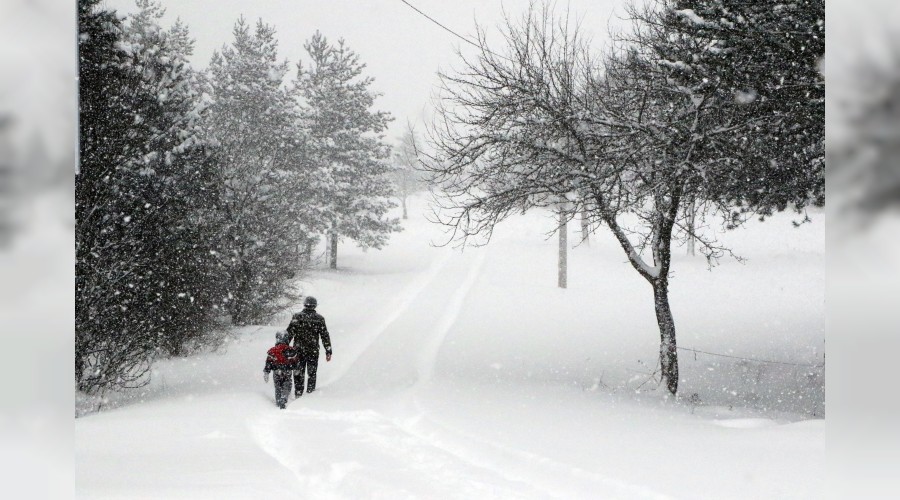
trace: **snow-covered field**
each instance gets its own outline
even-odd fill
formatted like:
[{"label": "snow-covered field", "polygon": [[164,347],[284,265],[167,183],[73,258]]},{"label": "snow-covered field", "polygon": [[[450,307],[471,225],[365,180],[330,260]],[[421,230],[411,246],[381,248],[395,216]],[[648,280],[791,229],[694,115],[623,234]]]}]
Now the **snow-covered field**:
[{"label": "snow-covered field", "polygon": [[[735,498],[822,498],[825,494],[825,419],[824,368],[757,362],[681,351],[682,397],[674,401],[650,378],[659,344],[650,288],[628,265],[611,237],[600,231],[589,245],[572,249],[568,290],[556,288],[556,240],[545,236],[554,224],[548,214],[534,213],[501,224],[489,246],[461,251],[428,244],[441,238],[440,229],[414,214],[385,250],[364,252],[343,244],[337,272],[321,269],[310,275],[303,289],[319,299],[319,311],[327,318],[335,353],[332,362],[319,361],[319,390],[278,411],[273,402],[273,389],[261,379],[265,352],[286,322],[238,329],[223,350],[195,357],[158,362],[150,387],[109,397],[102,411],[75,419],[75,492],[79,498]],[[678,248],[670,294],[681,346],[698,350],[787,363],[823,365],[825,330],[825,242],[822,218],[794,230],[787,215],[722,236],[748,262],[725,261],[710,273],[702,257],[688,257]],[[413,213],[425,210],[424,199],[415,199]],[[577,224],[571,224],[570,241],[577,241]]]}]

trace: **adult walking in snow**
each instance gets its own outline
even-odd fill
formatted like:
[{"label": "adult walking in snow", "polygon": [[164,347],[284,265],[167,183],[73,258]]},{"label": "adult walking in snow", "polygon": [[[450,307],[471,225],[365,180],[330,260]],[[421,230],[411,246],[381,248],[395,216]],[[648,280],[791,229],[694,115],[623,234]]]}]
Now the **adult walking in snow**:
[{"label": "adult walking in snow", "polygon": [[301,358],[296,348],[290,346],[289,343],[290,338],[288,333],[284,331],[276,332],[276,345],[268,350],[264,370],[264,380],[268,383],[269,373],[274,371],[273,379],[275,390],[275,400],[279,408],[284,409],[290,393],[292,372],[297,368]]},{"label": "adult walking in snow", "polygon": [[319,344],[320,340],[326,351],[326,361],[330,362],[332,355],[332,348],[324,317],[316,312],[317,302],[315,297],[307,296],[304,301],[304,308],[301,312],[294,314],[287,330],[293,341],[293,346],[299,350],[301,355],[299,364],[294,373],[294,383],[295,397],[300,398],[303,394],[305,377],[308,373],[308,380],[306,386],[306,392],[314,392],[316,385],[316,378],[319,355]]}]

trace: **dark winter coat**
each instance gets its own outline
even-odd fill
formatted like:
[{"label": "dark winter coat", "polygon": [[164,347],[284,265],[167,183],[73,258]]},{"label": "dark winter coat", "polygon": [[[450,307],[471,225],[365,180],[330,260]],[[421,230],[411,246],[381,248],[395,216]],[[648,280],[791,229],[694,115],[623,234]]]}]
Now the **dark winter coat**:
[{"label": "dark winter coat", "polygon": [[276,370],[296,370],[300,361],[301,354],[298,349],[292,347],[287,343],[279,343],[268,350],[264,371],[267,373]]},{"label": "dark winter coat", "polygon": [[303,356],[307,358],[318,356],[320,340],[324,347],[327,355],[332,354],[332,348],[330,339],[324,317],[318,313],[313,309],[306,308],[301,312],[294,315],[287,329],[287,331],[293,341],[293,345],[303,351]]}]

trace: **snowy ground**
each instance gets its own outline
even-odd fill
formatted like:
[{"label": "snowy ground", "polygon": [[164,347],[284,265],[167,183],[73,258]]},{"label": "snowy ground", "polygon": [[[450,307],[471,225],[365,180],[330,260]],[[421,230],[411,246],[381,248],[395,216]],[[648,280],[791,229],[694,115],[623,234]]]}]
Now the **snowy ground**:
[{"label": "snowy ground", "polygon": [[[753,362],[682,352],[682,398],[673,401],[650,377],[658,342],[650,289],[628,265],[612,239],[603,234],[571,252],[569,289],[556,289],[556,242],[543,234],[554,224],[546,214],[535,213],[503,223],[488,247],[457,250],[428,246],[441,233],[421,217],[413,217],[385,250],[364,252],[342,245],[339,271],[317,270],[304,285],[328,321],[335,352],[332,362],[320,361],[320,390],[280,410],[274,406],[272,387],[261,380],[264,355],[280,325],[241,328],[221,352],[157,363],[152,384],[144,390],[110,397],[104,410],[75,420],[76,493],[79,498],[445,498],[822,498],[825,494],[824,368]],[[710,273],[701,257],[689,258],[678,248],[671,292],[680,345],[706,351],[792,363],[822,364],[824,351],[825,242],[822,221],[793,230],[786,215],[723,237],[749,262],[726,261]],[[578,239],[574,223],[570,242]]]}]

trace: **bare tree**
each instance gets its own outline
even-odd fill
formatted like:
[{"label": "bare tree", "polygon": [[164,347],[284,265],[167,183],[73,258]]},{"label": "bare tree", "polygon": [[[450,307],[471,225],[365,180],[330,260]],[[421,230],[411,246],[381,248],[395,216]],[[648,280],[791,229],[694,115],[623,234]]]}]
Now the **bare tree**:
[{"label": "bare tree", "polygon": [[402,208],[402,219],[408,219],[407,198],[422,187],[422,183],[419,177],[418,160],[420,145],[416,133],[411,124],[408,124],[406,130],[400,140],[399,145],[394,149],[392,157],[393,169],[390,176]]},{"label": "bare tree", "polygon": [[693,237],[711,264],[730,251],[685,222],[695,199],[701,213],[718,212],[730,228],[740,223],[742,211],[731,211],[742,186],[735,182],[744,167],[742,152],[733,137],[752,132],[764,119],[736,105],[730,96],[724,101],[716,87],[703,84],[687,85],[675,77],[688,69],[683,62],[665,56],[701,50],[707,39],[681,35],[672,24],[671,12],[663,8],[633,9],[634,30],[601,60],[593,57],[576,23],[554,17],[551,7],[532,8],[520,20],[507,19],[502,29],[503,45],[489,44],[484,29],[477,30],[477,55],[462,58],[462,69],[452,74],[443,74],[437,121],[429,131],[436,153],[426,164],[431,181],[439,187],[437,219],[451,229],[451,238],[464,243],[476,235],[475,245],[488,243],[495,225],[512,214],[539,207],[552,208],[554,202],[569,193],[576,193],[568,218],[585,211],[610,229],[632,266],[652,287],[660,340],[660,369],[669,391],[676,394],[679,380],[675,322],[668,300],[672,242],[680,238]]},{"label": "bare tree", "polygon": [[[453,229],[452,235],[464,240],[479,234],[488,241],[495,225],[511,214],[537,207],[546,207],[573,191],[583,195],[575,198],[575,210],[559,212],[570,217],[583,210],[590,210],[612,231],[635,270],[652,285],[661,339],[662,372],[672,393],[677,390],[678,375],[674,323],[668,300],[670,245],[686,182],[681,178],[687,158],[674,156],[675,148],[665,147],[672,138],[659,136],[658,113],[651,119],[651,91],[635,71],[638,59],[633,52],[608,58],[606,77],[580,37],[578,27],[554,18],[548,7],[538,12],[531,10],[518,22],[507,19],[503,34],[507,48],[502,56],[490,48],[483,30],[478,31],[479,54],[473,59],[463,58],[464,68],[456,75],[442,74],[443,92],[438,121],[431,134],[437,154],[430,163],[431,178],[442,190],[440,221]],[[671,126],[699,121],[689,112],[681,112]],[[638,223],[628,227],[621,219],[628,214]],[[648,263],[641,251],[649,249],[654,263]]]}]

